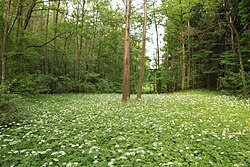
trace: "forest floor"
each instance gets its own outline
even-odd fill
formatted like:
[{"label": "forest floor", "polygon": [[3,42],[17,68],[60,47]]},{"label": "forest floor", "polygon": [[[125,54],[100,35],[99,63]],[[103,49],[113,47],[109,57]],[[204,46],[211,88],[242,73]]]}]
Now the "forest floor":
[{"label": "forest floor", "polygon": [[40,95],[27,99],[23,104],[29,114],[26,120],[16,123],[16,122],[0,126],[0,166],[4,167],[15,166],[72,166],[98,166],[102,167],[111,166],[137,167],[142,166],[152,167],[159,166],[219,166],[223,167],[230,166],[250,166],[250,101],[235,97],[223,95],[215,92],[203,91],[189,91],[177,93],[156,95],[143,95],[142,101],[137,101],[133,95],[127,103],[121,103],[121,94],[74,94]]}]

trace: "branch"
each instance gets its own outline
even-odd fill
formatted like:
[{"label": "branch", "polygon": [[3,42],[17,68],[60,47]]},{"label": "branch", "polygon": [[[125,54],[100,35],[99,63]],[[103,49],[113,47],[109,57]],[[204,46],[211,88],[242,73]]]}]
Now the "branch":
[{"label": "branch", "polygon": [[67,33],[68,32],[64,32],[60,34],[59,34],[48,41],[43,44],[39,45],[32,45],[27,47],[27,48],[36,47],[41,47],[45,46],[56,39],[57,38]]},{"label": "branch", "polygon": [[248,22],[241,31],[241,32],[245,30],[248,26],[250,23],[250,22]]},{"label": "branch", "polygon": [[8,32],[8,37],[9,35],[13,29],[14,26],[18,17],[19,17],[20,7],[18,7],[16,16],[13,21],[11,26]]},{"label": "branch", "polygon": [[31,16],[35,7],[37,3],[36,4],[36,0],[33,0],[33,1],[26,15],[25,21],[24,22],[23,29],[26,30],[28,26]]}]

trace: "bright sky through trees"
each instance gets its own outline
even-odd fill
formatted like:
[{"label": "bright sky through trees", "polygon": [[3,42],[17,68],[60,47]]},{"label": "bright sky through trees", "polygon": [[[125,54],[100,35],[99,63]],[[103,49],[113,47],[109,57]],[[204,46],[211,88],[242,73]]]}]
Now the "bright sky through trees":
[{"label": "bright sky through trees", "polygon": [[[149,27],[147,31],[147,38],[149,39],[151,39],[146,42],[146,56],[150,57],[151,60],[154,60],[156,56],[156,47],[157,49],[156,42],[156,33],[155,26],[152,24],[147,26],[149,26]],[[141,10],[141,14],[143,11],[143,0],[132,0],[132,6],[139,10]],[[164,47],[163,46],[163,41],[164,27],[163,27],[160,25],[158,25],[159,37],[160,44],[160,48]],[[123,1],[121,0],[112,0],[112,7],[114,7],[118,6],[124,10],[125,6]],[[151,67],[154,68],[155,61],[151,61]],[[158,6],[160,5],[160,1],[156,1],[155,5]],[[160,57],[162,57],[161,52],[160,50]],[[150,11],[151,9],[149,8],[148,10]],[[132,14],[133,16],[133,13]]]}]

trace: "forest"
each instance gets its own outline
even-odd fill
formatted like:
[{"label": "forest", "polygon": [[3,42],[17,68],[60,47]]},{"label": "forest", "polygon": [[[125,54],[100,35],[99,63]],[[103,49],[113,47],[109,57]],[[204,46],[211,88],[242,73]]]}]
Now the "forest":
[{"label": "forest", "polygon": [[[68,92],[99,93],[122,92],[123,64],[125,21],[125,4],[121,0],[119,5],[106,0],[79,0],[65,1],[61,0],[51,1],[25,0],[1,0],[0,4],[1,54],[1,68],[2,73],[1,84],[6,85],[12,93],[57,93]],[[195,0],[164,0],[160,2],[153,0],[148,0],[147,31],[155,31],[152,36],[146,37],[147,43],[153,40],[153,44],[146,44],[147,49],[152,48],[150,52],[146,52],[145,71],[144,75],[143,92],[148,93],[164,93],[182,90],[206,88],[224,90],[237,94],[249,95],[250,75],[249,71],[250,67],[250,47],[249,0],[243,0],[213,0],[209,1]],[[130,85],[131,93],[137,93],[137,88],[140,68],[142,44],[143,16],[143,3],[132,1],[130,13],[130,74]],[[164,27],[164,32],[159,32],[160,27]],[[164,41],[159,41],[161,36]]]},{"label": "forest", "polygon": [[0,0],[0,41],[1,59],[0,110],[0,166],[64,166],[68,167],[77,166],[146,166],[214,166],[223,167],[228,166],[241,167],[250,166],[250,109],[250,0],[76,0]]}]

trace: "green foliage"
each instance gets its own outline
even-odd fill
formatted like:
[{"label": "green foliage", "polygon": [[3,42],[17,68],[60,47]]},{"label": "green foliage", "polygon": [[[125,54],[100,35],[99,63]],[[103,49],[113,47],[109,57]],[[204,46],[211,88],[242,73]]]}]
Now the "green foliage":
[{"label": "green foliage", "polygon": [[[25,94],[74,92],[97,93],[121,92],[123,61],[122,57],[124,49],[124,11],[119,6],[115,7],[111,5],[112,1],[103,0],[62,2],[58,8],[58,1],[50,1],[50,3],[36,3],[30,18],[26,17],[31,6],[31,0],[17,0],[11,4],[10,22],[11,28],[8,36],[7,59],[7,77],[10,83],[10,88],[12,92]],[[146,63],[144,84],[148,92],[156,91],[155,86],[156,84],[158,92],[170,92],[180,90],[182,80],[185,80],[185,89],[196,88],[219,88],[233,90],[238,93],[242,92],[242,86],[237,65],[239,61],[237,55],[231,52],[231,30],[226,16],[229,8],[223,1],[213,0],[208,1],[192,0],[163,0],[160,7],[153,1],[148,1],[150,11],[148,17],[149,28],[154,22],[154,18],[158,26],[164,26],[165,30],[164,37],[164,47],[160,49],[163,56],[160,73],[155,74],[150,71],[150,62]],[[246,76],[246,83],[250,80],[249,76],[250,66],[248,56],[250,52],[249,13],[249,0],[231,1],[234,9],[232,15],[235,26],[241,36],[241,47]],[[137,88],[141,50],[142,10],[136,10],[143,5],[134,6],[132,2],[131,25],[131,89],[134,94]],[[4,29],[5,11],[6,2],[0,1],[0,30]],[[28,19],[29,23],[27,29],[23,28],[24,22]],[[236,37],[233,41],[235,45],[234,51],[237,49]],[[56,12],[58,12],[58,20],[55,21]],[[182,33],[186,37],[182,42]],[[185,51],[183,62],[182,55]],[[3,31],[0,33],[1,40]],[[184,42],[184,52],[182,46]]]},{"label": "green foliage", "polygon": [[10,91],[14,93],[26,94],[30,94],[43,93],[50,92],[51,89],[53,89],[55,81],[55,78],[52,77],[35,74],[29,74],[25,75],[21,75],[12,80],[10,84]]},{"label": "green foliage", "polygon": [[84,75],[84,76],[81,80],[77,81],[73,80],[70,78],[66,76],[55,76],[49,75],[35,74],[21,75],[12,80],[10,84],[10,90],[13,94],[14,93],[29,95],[27,94],[49,93],[64,93],[68,92],[89,93],[109,93],[114,92],[119,89],[119,85],[115,86],[115,84],[111,82],[104,79],[100,78],[98,74],[92,73],[88,73]]},{"label": "green foliage", "polygon": [[0,121],[0,125],[4,124],[8,124],[13,122],[17,122],[23,119],[23,115],[21,107],[21,97],[15,94],[10,93],[10,92],[7,86],[4,86],[0,85]]},{"label": "green foliage", "polygon": [[[165,53],[164,60],[164,82],[167,83],[163,85],[168,92],[173,89],[179,90],[182,74],[183,76],[182,70],[183,68],[182,63],[182,43],[181,32],[185,34],[184,48],[185,52],[185,75],[186,89],[191,88],[201,88],[226,89],[235,93],[241,94],[244,93],[244,88],[242,78],[242,74],[240,71],[240,61],[236,36],[235,31],[232,35],[232,29],[230,29],[229,21],[227,16],[229,11],[229,4],[224,4],[223,1],[198,1],[194,0],[186,1],[172,0],[174,1],[164,0],[162,6],[163,9],[167,9],[166,17],[168,17],[164,25],[167,30],[164,36],[164,40],[166,43],[163,49]],[[232,15],[233,23],[236,29],[240,34],[242,56],[244,69],[247,76],[245,80],[248,82],[248,74],[250,67],[248,62],[249,48],[249,1],[244,0],[242,1],[231,1],[233,9]],[[165,87],[172,87],[170,90]]]},{"label": "green foliage", "polygon": [[[87,94],[71,94],[41,95],[33,97],[26,102],[27,109],[32,115],[27,125],[26,120],[11,127],[0,126],[1,139],[0,142],[0,166],[67,166],[170,166],[216,166],[220,167],[229,166],[246,166],[250,163],[249,159],[250,129],[249,110],[250,104],[248,100],[220,94],[220,93],[203,90],[199,91],[190,91],[165,95],[145,95],[142,101],[131,100],[126,103],[120,102],[120,94],[105,94],[99,95]],[[131,99],[136,98],[132,94]]]}]

